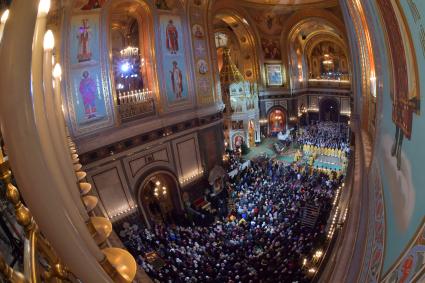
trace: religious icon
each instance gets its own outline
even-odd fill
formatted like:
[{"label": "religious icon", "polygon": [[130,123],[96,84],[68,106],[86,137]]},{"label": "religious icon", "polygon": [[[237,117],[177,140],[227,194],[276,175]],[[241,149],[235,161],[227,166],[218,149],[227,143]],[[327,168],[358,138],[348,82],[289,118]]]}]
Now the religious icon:
[{"label": "religious icon", "polygon": [[79,91],[81,95],[83,101],[85,112],[86,118],[88,119],[95,118],[96,116],[96,94],[97,90],[95,81],[91,78],[88,71],[84,71],[79,86]]},{"label": "religious icon", "polygon": [[279,64],[266,64],[266,70],[267,80],[267,84],[270,86],[281,86],[283,83],[282,66]]},{"label": "religious icon", "polygon": [[80,8],[82,9],[80,10],[88,10],[97,9],[101,8],[105,1],[106,0],[88,0],[86,4]]},{"label": "religious icon", "polygon": [[155,6],[156,4],[157,9],[166,10],[170,10],[170,9],[168,5],[166,0],[156,0]]},{"label": "religious icon", "polygon": [[202,74],[206,74],[208,72],[208,68],[207,64],[204,59],[203,61],[202,59],[200,60],[199,60],[197,64],[198,70],[199,73]]},{"label": "religious icon", "polygon": [[79,28],[77,37],[78,39],[79,47],[79,51],[77,56],[78,62],[81,62],[90,61],[92,57],[92,53],[90,49],[91,30],[88,19],[82,19],[82,24]]},{"label": "religious icon", "polygon": [[179,49],[178,36],[178,32],[176,27],[173,22],[174,21],[170,19],[166,28],[166,47],[168,51],[172,54],[177,54],[177,52]]},{"label": "religious icon", "polygon": [[269,30],[272,29],[273,25],[274,18],[270,15],[267,15],[266,18],[266,24]]},{"label": "religious icon", "polygon": [[264,53],[264,57],[265,59],[280,60],[281,58],[281,52],[279,48],[279,44],[277,40],[271,40],[264,38],[261,41],[262,48]]},{"label": "religious icon", "polygon": [[178,66],[178,64],[175,60],[171,63],[173,64],[173,68],[170,72],[171,78],[172,87],[174,95],[175,95],[176,99],[180,99],[182,98],[183,88],[183,78],[182,73]]},{"label": "religious icon", "polygon": [[238,135],[236,137],[235,135],[234,141],[234,145],[236,148],[241,147],[241,146],[243,143],[243,137]]},{"label": "religious icon", "polygon": [[204,31],[202,26],[198,24],[194,24],[192,28],[192,32],[193,36],[197,37],[198,38],[203,38],[204,36]]}]

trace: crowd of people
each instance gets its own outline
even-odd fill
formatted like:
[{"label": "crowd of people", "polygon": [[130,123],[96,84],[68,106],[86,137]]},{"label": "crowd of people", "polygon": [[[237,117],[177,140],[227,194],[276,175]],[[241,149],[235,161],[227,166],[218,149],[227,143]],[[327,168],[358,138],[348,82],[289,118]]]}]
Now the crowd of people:
[{"label": "crowd of people", "polygon": [[[127,221],[118,228],[119,234],[123,242],[149,276],[158,282],[307,282],[311,280],[303,265],[303,259],[308,257],[323,244],[326,238],[326,225],[332,206],[332,201],[337,189],[341,184],[343,176],[337,178],[335,174],[325,174],[315,170],[304,170],[300,167],[285,165],[273,159],[264,158],[250,163],[249,167],[239,172],[228,184],[227,193],[230,213],[223,217],[217,215],[215,221],[206,225],[156,224],[151,230],[141,226],[137,217],[132,221]],[[306,227],[301,224],[305,205],[317,206],[318,214],[314,227]],[[146,255],[152,252],[156,253],[160,259],[161,264],[155,264],[148,261]]]},{"label": "crowd of people", "polygon": [[317,123],[304,127],[300,128],[297,139],[298,144],[307,145],[312,145],[318,147],[324,148],[339,149],[349,153],[348,129],[348,125],[346,123],[324,122],[317,122]]},{"label": "crowd of people", "polygon": [[226,158],[226,167],[228,172],[232,171],[236,169],[239,169],[242,164],[244,161],[239,150],[240,149],[233,149],[226,148],[225,154]]}]

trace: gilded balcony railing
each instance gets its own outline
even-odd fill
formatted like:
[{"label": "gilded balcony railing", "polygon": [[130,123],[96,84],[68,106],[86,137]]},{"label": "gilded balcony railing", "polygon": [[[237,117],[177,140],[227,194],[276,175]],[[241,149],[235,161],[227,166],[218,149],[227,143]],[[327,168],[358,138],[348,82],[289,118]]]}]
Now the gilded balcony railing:
[{"label": "gilded balcony railing", "polygon": [[125,122],[147,117],[150,116],[155,115],[155,102],[152,96],[152,91],[146,89],[142,90],[139,90],[127,92],[117,92],[118,112],[122,122]]},{"label": "gilded balcony railing", "polygon": [[0,252],[0,276],[3,276],[6,281],[7,279],[7,282],[18,283],[24,283],[28,282],[25,278],[23,274],[20,272],[15,270],[8,265],[5,260],[2,254]]},{"label": "gilded balcony railing", "polygon": [[351,82],[348,80],[335,80],[317,79],[309,79],[308,81],[308,85],[310,88],[315,87],[324,88],[328,88],[347,89],[351,89]]},{"label": "gilded balcony railing", "polygon": [[[0,257],[0,270],[5,278],[12,282],[41,282],[45,280],[50,280],[54,278],[64,281],[74,281],[69,271],[64,266],[53,249],[50,244],[40,232],[28,208],[22,203],[19,191],[12,183],[12,174],[10,170],[8,161],[0,160],[0,180],[3,182],[7,198],[14,208],[17,222],[24,228],[26,239],[24,253],[24,269],[29,278],[25,278],[22,274],[9,267],[4,260]],[[42,260],[43,264],[39,264]]]},{"label": "gilded balcony railing", "polygon": [[[7,158],[3,158],[3,151],[0,147],[1,156],[0,161],[0,180],[3,184],[6,191],[5,194],[9,202],[12,204],[15,211],[16,220],[24,229],[26,239],[24,253],[24,274],[9,267],[0,253],[0,274],[7,280],[13,283],[18,282],[50,282],[54,279],[57,282],[78,282],[76,278],[64,265],[46,238],[40,233],[39,229],[28,208],[22,203],[20,194],[17,188],[12,182],[12,175]],[[100,263],[107,273],[110,275],[114,282],[125,283],[132,282],[137,269],[135,259],[126,251],[118,248],[108,247],[101,249],[105,255],[105,259]],[[105,218],[96,216],[92,216],[87,228],[92,230],[93,237],[100,246],[104,246],[106,240],[112,232],[112,226],[109,220]],[[87,197],[91,188],[90,183],[80,182],[80,191],[83,203],[85,197]],[[75,144],[71,143],[71,152],[75,163],[74,169],[80,169],[78,161],[78,155],[74,151]],[[83,171],[76,171],[76,175],[84,176]],[[91,199],[97,199],[91,195]]]},{"label": "gilded balcony railing", "polygon": [[[31,1],[23,0],[13,0],[8,17],[1,17],[0,28],[0,59],[9,71],[0,73],[0,125],[7,149],[0,147],[0,180],[3,182],[7,198],[13,206],[17,222],[22,226],[25,234],[23,273],[18,272],[7,265],[5,260],[0,255],[0,276],[11,282],[106,282],[128,283],[133,281],[137,269],[135,259],[125,250],[108,246],[107,240],[112,231],[112,224],[107,218],[95,215],[94,211],[97,204],[97,196],[90,196],[91,185],[85,182],[86,174],[79,163],[78,148],[69,136],[62,111],[61,80],[61,69],[58,63],[53,69],[53,51],[55,44],[53,32],[46,29],[47,18],[50,8],[50,0]],[[12,172],[9,163],[13,170],[19,189],[12,182]],[[26,204],[21,200],[21,193]]]}]

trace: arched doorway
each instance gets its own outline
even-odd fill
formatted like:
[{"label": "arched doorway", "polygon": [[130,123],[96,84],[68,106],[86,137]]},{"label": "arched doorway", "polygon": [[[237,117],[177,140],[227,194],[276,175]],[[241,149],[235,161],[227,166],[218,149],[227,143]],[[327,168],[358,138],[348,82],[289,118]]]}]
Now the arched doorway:
[{"label": "arched doorway", "polygon": [[183,209],[179,193],[178,194],[179,186],[176,177],[171,172],[165,171],[158,171],[148,175],[143,181],[140,186],[138,197],[139,206],[142,210],[144,216],[148,226],[151,225],[163,223],[175,223],[178,216],[182,214]]},{"label": "arched doorway", "polygon": [[287,120],[286,114],[284,110],[280,108],[274,108],[269,112],[268,116],[269,130],[269,134],[273,135],[286,130],[286,118]]},{"label": "arched doorway", "polygon": [[320,121],[327,121],[338,122],[339,120],[339,107],[338,102],[334,99],[330,98],[326,98],[321,101],[320,106]]}]

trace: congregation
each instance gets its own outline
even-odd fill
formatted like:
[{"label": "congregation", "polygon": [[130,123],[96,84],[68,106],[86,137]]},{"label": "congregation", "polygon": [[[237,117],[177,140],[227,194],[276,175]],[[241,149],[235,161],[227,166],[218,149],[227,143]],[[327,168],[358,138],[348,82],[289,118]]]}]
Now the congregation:
[{"label": "congregation", "polygon": [[[326,239],[326,226],[336,191],[343,181],[343,175],[326,174],[316,170],[305,170],[301,167],[285,165],[276,160],[266,158],[251,162],[249,167],[239,172],[228,184],[227,193],[230,212],[224,217],[216,216],[216,220],[205,225],[183,224],[155,224],[152,229],[140,227],[136,217],[126,221],[117,229],[122,241],[149,276],[157,282],[301,282],[310,282],[311,278],[303,264],[304,260],[322,245]],[[316,206],[319,211],[314,227],[304,227],[301,220],[306,205]],[[147,260],[147,254],[156,252],[162,262],[159,266]]]},{"label": "congregation", "polygon": [[336,149],[341,150],[347,153],[349,152],[348,133],[348,127],[349,127],[346,123],[324,122],[319,122],[308,126],[300,128],[297,139],[297,143],[303,145],[309,145],[321,148],[325,148]]}]

